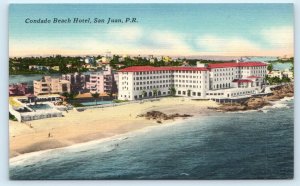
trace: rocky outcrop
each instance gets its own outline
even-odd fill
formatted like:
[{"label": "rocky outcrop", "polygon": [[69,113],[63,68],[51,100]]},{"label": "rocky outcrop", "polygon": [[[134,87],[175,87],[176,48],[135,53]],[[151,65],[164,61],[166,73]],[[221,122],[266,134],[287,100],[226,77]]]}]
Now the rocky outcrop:
[{"label": "rocky outcrop", "polygon": [[272,89],[272,95],[252,98],[250,98],[245,101],[238,103],[222,103],[220,107],[214,108],[215,110],[220,111],[226,112],[235,111],[256,110],[268,105],[271,105],[270,101],[276,101],[281,99],[285,97],[290,97],[294,96],[294,85],[292,84],[286,84],[288,85],[279,86]]},{"label": "rocky outcrop", "polygon": [[294,85],[292,84],[286,84],[288,85],[279,86],[272,89],[272,92],[273,94],[269,96],[265,96],[264,98],[269,101],[276,101],[281,99],[285,97],[290,97],[294,96]]},{"label": "rocky outcrop", "polygon": [[221,106],[217,108],[217,111],[236,111],[253,110],[258,109],[263,107],[267,105],[269,105],[271,104],[262,97],[258,97],[260,98],[250,98],[247,100],[243,102],[239,103],[225,103],[221,105]]},{"label": "rocky outcrop", "polygon": [[162,120],[173,120],[173,119],[181,117],[181,118],[192,117],[192,115],[186,114],[177,114],[179,113],[171,114],[169,115],[159,111],[150,111],[143,114],[138,115],[138,117],[144,117],[149,120],[151,119],[156,120],[157,120],[157,123],[162,123]]}]

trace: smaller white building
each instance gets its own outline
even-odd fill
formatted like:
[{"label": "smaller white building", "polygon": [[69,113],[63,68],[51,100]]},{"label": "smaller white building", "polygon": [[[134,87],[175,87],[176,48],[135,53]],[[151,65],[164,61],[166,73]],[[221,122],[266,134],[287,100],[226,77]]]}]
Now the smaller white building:
[{"label": "smaller white building", "polygon": [[267,74],[269,78],[270,76],[272,78],[277,77],[281,79],[283,76],[283,75],[282,71],[278,70],[273,70]]},{"label": "smaller white building", "polygon": [[292,71],[288,69],[284,69],[286,70],[273,70],[267,74],[269,78],[270,77],[272,78],[277,77],[281,79],[284,77],[287,77],[291,79],[294,79],[294,75]]}]

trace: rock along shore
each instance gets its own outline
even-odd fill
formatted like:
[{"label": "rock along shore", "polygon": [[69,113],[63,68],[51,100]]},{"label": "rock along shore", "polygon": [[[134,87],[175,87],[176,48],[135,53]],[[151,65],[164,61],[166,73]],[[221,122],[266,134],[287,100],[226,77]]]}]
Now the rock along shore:
[{"label": "rock along shore", "polygon": [[267,96],[256,97],[252,97],[240,103],[222,103],[219,107],[213,108],[209,108],[212,109],[222,112],[240,111],[251,110],[256,110],[265,106],[270,105],[271,105],[270,101],[276,101],[281,99],[285,97],[293,97],[294,95],[294,84],[290,83],[292,84],[288,84],[276,87],[271,89],[272,90],[272,94]]},{"label": "rock along shore", "polygon": [[192,117],[192,115],[186,114],[179,114],[177,113],[173,114],[169,114],[169,115],[159,111],[150,111],[143,114],[138,115],[138,117],[143,117],[149,120],[151,119],[156,120],[157,123],[162,123],[162,120],[175,120],[173,119],[178,118],[182,117],[180,118]]}]

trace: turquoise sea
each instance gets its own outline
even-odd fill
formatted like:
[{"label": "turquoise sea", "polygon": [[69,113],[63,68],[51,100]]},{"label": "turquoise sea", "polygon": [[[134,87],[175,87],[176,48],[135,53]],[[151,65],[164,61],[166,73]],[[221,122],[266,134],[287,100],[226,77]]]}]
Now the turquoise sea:
[{"label": "turquoise sea", "polygon": [[152,127],[122,135],[105,140],[90,142],[69,147],[39,152],[20,156],[10,160],[10,178],[14,180],[38,180],[85,179],[115,179],[119,180],[130,179],[289,179],[293,178],[294,168],[294,104],[292,99],[285,99],[274,102],[272,106],[265,107],[260,111],[253,111],[229,113],[219,113],[207,116],[189,119],[180,122]]}]

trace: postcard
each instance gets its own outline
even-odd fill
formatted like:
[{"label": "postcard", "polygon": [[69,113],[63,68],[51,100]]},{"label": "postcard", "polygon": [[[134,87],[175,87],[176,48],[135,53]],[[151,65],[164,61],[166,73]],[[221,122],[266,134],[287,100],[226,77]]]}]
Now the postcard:
[{"label": "postcard", "polygon": [[11,180],[155,180],[294,179],[294,20],[293,4],[220,4],[10,4],[9,10],[9,175]]}]

